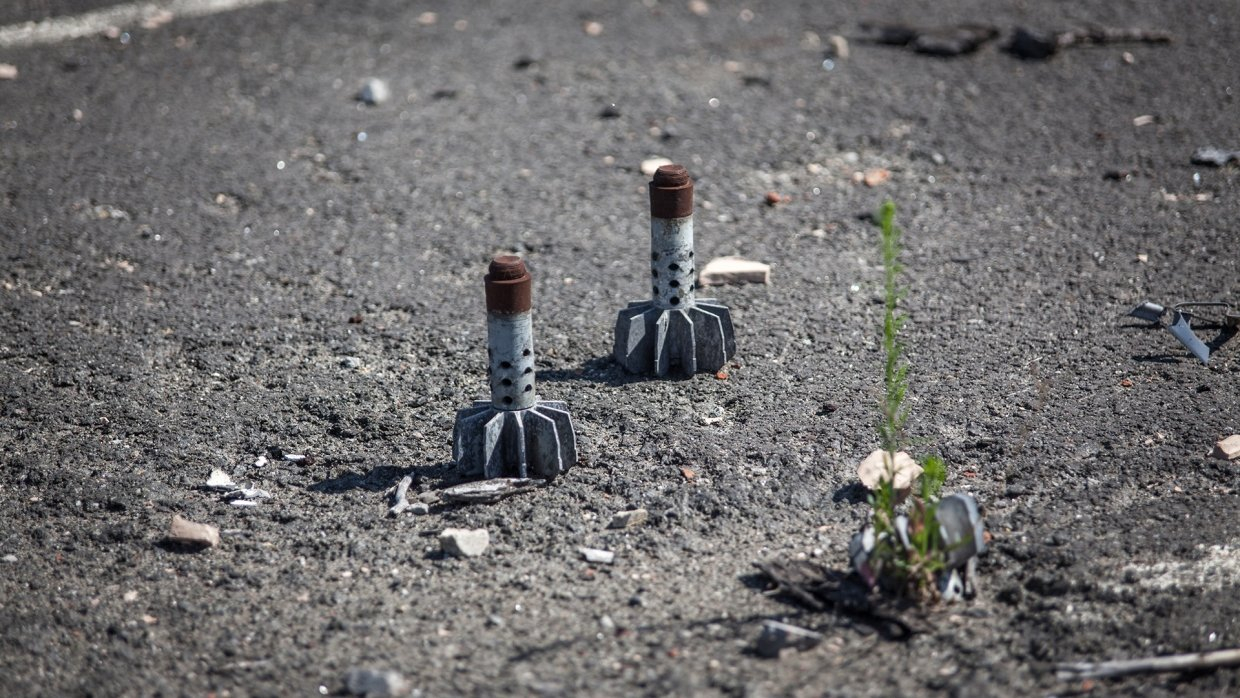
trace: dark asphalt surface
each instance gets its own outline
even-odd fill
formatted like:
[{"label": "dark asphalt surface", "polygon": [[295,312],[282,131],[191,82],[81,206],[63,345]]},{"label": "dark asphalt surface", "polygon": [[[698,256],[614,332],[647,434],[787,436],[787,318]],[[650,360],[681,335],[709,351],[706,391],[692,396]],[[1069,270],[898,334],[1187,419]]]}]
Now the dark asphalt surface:
[{"label": "dark asphalt surface", "polygon": [[[424,695],[558,694],[573,695],[1030,695],[1081,689],[1055,680],[1051,664],[1240,646],[1240,466],[1205,457],[1216,440],[1240,432],[1235,339],[1202,366],[1168,335],[1121,317],[1141,300],[1240,299],[1238,169],[1190,165],[1196,147],[1240,148],[1235,57],[1240,9],[1234,2],[1163,2],[713,3],[702,17],[681,2],[413,3],[377,1],[283,3],[130,31],[128,43],[97,37],[0,53],[20,75],[0,85],[0,320],[0,673],[12,695],[301,695],[340,691],[349,667],[396,668]],[[905,644],[884,642],[842,615],[809,612],[765,590],[750,561],[805,555],[842,569],[848,537],[868,515],[853,468],[872,448],[880,372],[877,237],[865,215],[890,196],[905,234],[915,450],[948,458],[948,489],[977,495],[994,538],[975,601],[916,614],[924,631]],[[452,417],[486,388],[481,276],[491,255],[519,252],[534,272],[540,394],[569,403],[580,432],[582,462],[553,486],[490,506],[434,506],[430,515],[387,519],[384,491],[409,472],[427,493],[449,482]],[[736,323],[739,353],[725,380],[645,381],[626,376],[609,358],[615,312],[647,291],[646,181],[638,165],[652,155],[683,162],[697,179],[697,257],[737,254],[773,264],[772,285],[718,288]],[[990,43],[973,55],[941,59],[860,40],[865,20],[937,25],[968,21],[1056,30],[1090,23],[1170,31],[1172,44],[1072,48],[1048,61],[1019,61]],[[1106,681],[1116,695],[1224,695],[1240,692],[1240,670]],[[820,647],[774,661],[753,656],[751,643],[767,617],[824,631]],[[173,513],[222,528],[220,548],[190,555],[161,542]],[[242,510],[199,488],[213,467],[273,492],[275,499]],[[434,538],[448,526],[487,527],[493,547],[476,560],[443,559]],[[392,101],[368,108],[352,98],[367,77],[390,81]],[[645,506],[651,523],[627,532],[604,529],[614,511]],[[849,56],[823,66],[830,34],[849,36]],[[614,566],[582,563],[579,546],[615,550]],[[313,458],[252,465],[272,446]],[[4,9],[5,23],[34,17],[38,2]],[[855,178],[880,167],[892,177],[873,189]],[[47,2],[48,11],[72,13],[98,5]],[[790,200],[767,207],[769,190]]]}]

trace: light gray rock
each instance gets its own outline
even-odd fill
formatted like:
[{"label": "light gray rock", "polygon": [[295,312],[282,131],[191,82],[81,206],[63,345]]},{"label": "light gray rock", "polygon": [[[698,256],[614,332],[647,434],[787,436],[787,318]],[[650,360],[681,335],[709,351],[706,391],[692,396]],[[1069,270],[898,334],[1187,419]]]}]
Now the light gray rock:
[{"label": "light gray rock", "polygon": [[449,528],[441,532],[439,539],[441,547],[444,553],[455,557],[476,557],[481,555],[489,545],[489,532],[485,529],[469,529]]},{"label": "light gray rock", "polygon": [[365,82],[358,94],[357,99],[369,105],[379,105],[389,100],[391,94],[390,90],[386,82],[377,78],[371,78]]},{"label": "light gray rock", "polygon": [[409,688],[408,683],[400,673],[392,670],[350,669],[344,676],[345,689],[350,695],[371,698],[391,698],[408,693]]},{"label": "light gray rock", "polygon": [[620,529],[634,527],[645,523],[649,517],[647,509],[635,509],[615,513],[607,527],[611,529]]},{"label": "light gray rock", "polygon": [[547,484],[547,480],[528,478],[494,478],[486,480],[461,484],[440,491],[439,495],[445,500],[451,502],[474,503],[493,503],[513,495],[529,491]]},{"label": "light gray rock", "polygon": [[174,515],[167,534],[167,540],[177,544],[207,547],[214,547],[219,545],[221,541],[218,528],[211,525],[192,522],[178,515]]}]

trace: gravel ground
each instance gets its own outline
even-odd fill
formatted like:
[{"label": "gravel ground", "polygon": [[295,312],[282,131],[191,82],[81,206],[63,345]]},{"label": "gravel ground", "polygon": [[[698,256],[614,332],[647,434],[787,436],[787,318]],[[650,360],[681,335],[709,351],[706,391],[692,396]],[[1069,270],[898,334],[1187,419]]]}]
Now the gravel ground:
[{"label": "gravel ground", "polygon": [[[130,31],[128,42],[96,38],[0,52],[21,74],[0,84],[0,507],[0,673],[10,695],[284,696],[343,692],[350,667],[398,670],[421,695],[1031,695],[1085,690],[1114,695],[1219,695],[1240,693],[1240,669],[1067,684],[1054,679],[1053,662],[1134,657],[1240,646],[1240,465],[1206,457],[1216,440],[1240,431],[1237,342],[1223,343],[1204,367],[1167,334],[1121,316],[1139,301],[1240,300],[1238,168],[1191,165],[1196,147],[1240,148],[1235,57],[1240,5],[1218,1],[753,3],[615,2],[321,2],[281,3]],[[872,448],[880,377],[878,237],[867,215],[890,196],[905,230],[914,450],[946,456],[949,490],[975,494],[994,538],[975,601],[924,610],[925,633],[888,643],[843,615],[810,612],[766,590],[750,562],[806,556],[842,569],[848,538],[868,517],[854,466]],[[540,394],[570,403],[583,460],[552,486],[490,505],[433,505],[429,514],[388,518],[385,491],[409,473],[415,496],[450,484],[453,413],[485,393],[482,273],[496,253],[521,253],[534,273]],[[723,287],[715,295],[733,310],[739,352],[725,379],[645,380],[626,375],[609,357],[615,311],[647,293],[646,157],[683,162],[697,180],[697,257],[739,254],[774,266],[770,286]],[[1046,61],[1018,60],[992,41],[973,54],[944,59],[862,40],[864,21],[1071,29],[1091,23],[1169,31],[1172,43],[1073,47]],[[823,631],[820,646],[775,660],[756,657],[752,644],[766,618]],[[221,528],[220,547],[190,553],[163,540],[174,513]],[[201,487],[215,467],[274,496],[241,509]],[[444,558],[436,537],[449,528],[487,528],[491,546],[477,559]],[[370,108],[353,99],[368,77],[386,79],[393,98]],[[651,513],[646,525],[608,531],[613,513],[641,506]],[[615,551],[611,566],[583,562],[581,546]],[[856,176],[882,167],[891,178],[871,188]],[[828,54],[832,34],[849,37],[848,57]],[[57,14],[100,4],[53,2]]]}]

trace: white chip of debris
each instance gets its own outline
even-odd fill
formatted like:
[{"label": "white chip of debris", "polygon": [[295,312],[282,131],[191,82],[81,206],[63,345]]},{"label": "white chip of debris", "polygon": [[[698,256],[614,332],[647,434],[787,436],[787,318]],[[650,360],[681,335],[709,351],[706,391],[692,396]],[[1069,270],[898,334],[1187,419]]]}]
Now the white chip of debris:
[{"label": "white chip of debris", "polygon": [[673,164],[672,160],[662,157],[654,157],[642,161],[640,167],[641,171],[645,176],[652,177],[660,167]]},{"label": "white chip of debris", "polygon": [[233,481],[229,475],[220,469],[212,469],[205,486],[210,489],[225,490],[232,490],[237,488],[237,484]]},{"label": "white chip of debris", "polygon": [[618,529],[634,527],[644,523],[648,520],[648,511],[645,509],[635,509],[615,513],[607,527],[611,529]]},{"label": "white chip of debris", "polygon": [[894,454],[894,464],[889,453],[881,449],[877,449],[867,456],[858,467],[858,476],[861,482],[867,489],[875,490],[883,479],[894,479],[894,488],[898,491],[908,490],[916,478],[922,474],[922,468],[908,453],[901,451]]},{"label": "white chip of debris", "polygon": [[489,545],[489,532],[485,529],[470,529],[448,528],[441,532],[439,539],[441,548],[445,554],[457,557],[476,557],[481,555]]},{"label": "white chip of debris", "polygon": [[770,284],[770,265],[734,256],[714,258],[705,265],[699,275],[699,285],[703,286],[732,285],[751,283]]},{"label": "white chip of debris", "polygon": [[240,487],[227,493],[225,497],[232,497],[246,500],[267,499],[272,498],[272,494],[265,490],[253,487],[252,482],[249,488]]},{"label": "white chip of debris", "polygon": [[363,86],[357,95],[357,99],[369,105],[377,105],[386,102],[390,97],[390,90],[386,82],[377,78],[371,78],[365,82]]},{"label": "white chip of debris", "polygon": [[615,557],[615,553],[611,551],[583,547],[578,550],[585,561],[597,564],[613,564]]},{"label": "white chip of debris", "polygon": [[345,689],[350,695],[371,698],[393,698],[400,695],[406,695],[409,690],[409,685],[405,678],[398,672],[391,670],[357,669],[351,669],[344,676]]},{"label": "white chip of debris", "polygon": [[0,63],[0,80],[15,80],[18,76],[19,72],[17,67],[11,64]]},{"label": "white chip of debris", "polygon": [[1227,460],[1235,460],[1240,458],[1240,435],[1233,435],[1217,442],[1211,454],[1212,457]]},{"label": "white chip of debris", "polygon": [[757,654],[763,657],[772,658],[778,657],[787,649],[805,650],[810,649],[820,643],[823,637],[820,633],[796,626],[772,620],[768,620],[763,623],[762,630],[755,647]]},{"label": "white chip of debris", "polygon": [[192,522],[178,515],[174,515],[166,538],[171,542],[189,545],[199,545],[209,547],[214,547],[220,545],[220,536],[218,528],[211,525]]}]

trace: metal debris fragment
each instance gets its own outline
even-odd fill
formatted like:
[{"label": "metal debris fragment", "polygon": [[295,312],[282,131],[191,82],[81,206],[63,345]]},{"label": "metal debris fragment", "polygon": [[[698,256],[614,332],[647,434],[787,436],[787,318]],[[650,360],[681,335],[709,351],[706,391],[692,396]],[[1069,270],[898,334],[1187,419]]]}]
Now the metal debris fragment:
[{"label": "metal debris fragment", "polygon": [[409,488],[412,484],[413,478],[410,476],[405,476],[398,484],[394,491],[393,500],[394,504],[390,508],[388,512],[389,516],[394,516],[398,515],[410,507],[410,503],[407,499],[407,493]]},{"label": "metal debris fragment", "polygon": [[[1148,301],[1140,304],[1129,311],[1128,315],[1165,328],[1183,344],[1197,358],[1204,364],[1208,364],[1211,351],[1235,335],[1240,326],[1240,310],[1230,303],[1218,301],[1200,302],[1194,301],[1179,303],[1170,308]],[[1203,318],[1202,324],[1221,327],[1223,332],[1209,345],[1202,341],[1192,329],[1192,323],[1198,316],[1192,312],[1192,308],[1209,308],[1222,313],[1221,318]],[[1164,325],[1161,319],[1170,313],[1170,321]]]},{"label": "metal debris fragment", "polygon": [[439,491],[439,496],[446,501],[461,503],[494,503],[511,496],[532,490],[546,485],[548,481],[544,479],[522,478],[492,478],[492,479],[458,485]]},{"label": "metal debris fragment", "polygon": [[821,633],[796,626],[772,620],[765,620],[761,632],[756,642],[755,651],[760,656],[768,658],[777,658],[786,650],[790,649],[803,651],[811,649],[819,644],[823,637]]},{"label": "metal debris fragment", "polygon": [[611,551],[583,547],[578,550],[585,561],[596,564],[613,564],[615,557],[615,553]]}]

